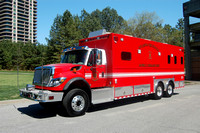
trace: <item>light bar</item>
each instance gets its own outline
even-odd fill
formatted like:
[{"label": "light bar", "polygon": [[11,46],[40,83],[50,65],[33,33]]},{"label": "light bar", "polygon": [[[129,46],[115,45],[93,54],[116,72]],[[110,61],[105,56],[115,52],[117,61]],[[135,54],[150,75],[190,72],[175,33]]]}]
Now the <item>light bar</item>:
[{"label": "light bar", "polygon": [[75,50],[79,50],[88,49],[88,46],[78,46],[76,47],[72,47],[64,49],[63,52],[65,52]]}]

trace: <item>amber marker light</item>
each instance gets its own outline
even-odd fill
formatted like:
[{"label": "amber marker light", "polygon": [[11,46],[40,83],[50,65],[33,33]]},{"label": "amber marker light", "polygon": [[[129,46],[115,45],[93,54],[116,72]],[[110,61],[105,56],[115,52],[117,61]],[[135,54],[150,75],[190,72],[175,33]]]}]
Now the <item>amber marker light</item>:
[{"label": "amber marker light", "polygon": [[73,72],[76,73],[77,69],[75,68],[73,68]]},{"label": "amber marker light", "polygon": [[60,81],[62,84],[65,80],[66,79],[61,79]]}]

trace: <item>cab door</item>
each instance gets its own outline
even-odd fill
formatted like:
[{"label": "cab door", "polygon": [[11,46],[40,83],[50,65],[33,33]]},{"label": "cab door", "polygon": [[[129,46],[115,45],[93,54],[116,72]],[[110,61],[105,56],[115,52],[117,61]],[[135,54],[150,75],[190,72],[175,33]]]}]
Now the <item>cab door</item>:
[{"label": "cab door", "polygon": [[106,65],[105,60],[107,59],[103,58],[103,57],[105,53],[106,52],[98,49],[94,49],[92,50],[91,50],[88,60],[88,61],[85,71],[85,78],[88,82],[89,83],[91,88],[94,88],[105,87],[106,83]]}]

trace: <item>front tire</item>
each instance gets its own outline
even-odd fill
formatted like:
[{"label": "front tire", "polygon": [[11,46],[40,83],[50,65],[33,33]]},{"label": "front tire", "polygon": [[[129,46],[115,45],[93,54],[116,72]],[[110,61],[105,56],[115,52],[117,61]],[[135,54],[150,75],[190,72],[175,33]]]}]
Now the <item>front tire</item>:
[{"label": "front tire", "polygon": [[86,92],[80,89],[72,89],[74,90],[70,90],[65,96],[63,100],[63,105],[66,111],[69,116],[77,116],[84,115],[87,110],[89,106],[89,98]]},{"label": "front tire", "polygon": [[162,84],[160,83],[158,83],[157,87],[156,87],[154,95],[154,99],[158,100],[162,98],[163,94],[163,90],[164,88]]}]

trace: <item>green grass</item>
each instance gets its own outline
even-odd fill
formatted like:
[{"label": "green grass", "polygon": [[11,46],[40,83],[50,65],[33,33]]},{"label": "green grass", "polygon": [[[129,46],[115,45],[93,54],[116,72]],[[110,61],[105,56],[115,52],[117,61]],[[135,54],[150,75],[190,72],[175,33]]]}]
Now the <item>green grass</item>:
[{"label": "green grass", "polygon": [[[32,84],[34,72],[30,72],[22,71],[19,72],[18,76],[17,75],[17,71],[0,71],[0,100],[18,99],[20,98],[19,95],[19,89],[23,88],[27,85],[25,84]],[[17,83],[17,76],[18,78],[20,80],[18,80],[19,82]]]}]

